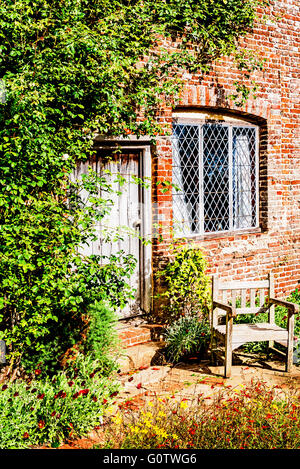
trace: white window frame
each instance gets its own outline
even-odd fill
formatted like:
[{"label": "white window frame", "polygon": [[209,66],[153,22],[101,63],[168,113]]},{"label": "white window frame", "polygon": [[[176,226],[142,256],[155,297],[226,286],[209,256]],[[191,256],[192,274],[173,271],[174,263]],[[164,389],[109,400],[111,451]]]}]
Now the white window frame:
[{"label": "white window frame", "polygon": [[[215,122],[210,121],[205,121],[201,119],[192,120],[188,119],[178,119],[173,123],[180,125],[185,125],[194,126],[199,128],[199,212],[200,228],[198,232],[186,234],[178,233],[174,229],[174,234],[175,238],[193,238],[201,236],[218,235],[227,234],[231,232],[247,232],[259,229],[259,127],[254,124],[234,119],[232,121],[228,119],[225,121],[216,120]],[[204,231],[204,206],[203,151],[203,131],[202,129],[205,124],[214,124],[221,125],[228,128],[228,138],[229,146],[228,150],[229,176],[229,230],[209,231]],[[232,132],[233,128],[253,128],[255,133],[255,219],[256,224],[245,228],[235,227],[233,225],[233,180],[232,176],[233,172],[233,139]],[[175,189],[174,194],[178,193]]]}]

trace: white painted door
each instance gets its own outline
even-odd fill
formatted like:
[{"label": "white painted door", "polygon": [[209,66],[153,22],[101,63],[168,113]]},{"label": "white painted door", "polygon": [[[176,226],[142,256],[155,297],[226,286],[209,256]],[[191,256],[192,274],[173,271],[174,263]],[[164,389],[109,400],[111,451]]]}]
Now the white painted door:
[{"label": "white painted door", "polygon": [[[137,261],[137,264],[133,275],[127,280],[134,291],[134,297],[123,310],[119,312],[120,317],[129,317],[141,313],[141,258],[142,248],[140,239],[142,226],[141,202],[141,192],[142,188],[134,181],[134,177],[140,177],[140,152],[128,152],[111,156],[109,158],[99,155],[91,162],[79,163],[75,175],[77,179],[80,175],[88,172],[88,166],[91,166],[101,177],[105,177],[113,189],[113,193],[102,192],[100,197],[107,198],[111,201],[111,212],[103,218],[99,224],[95,226],[97,234],[97,240],[92,242],[87,246],[81,249],[82,253],[87,255],[94,254],[99,254],[103,256],[109,256],[122,251],[126,254],[132,254]],[[105,263],[105,257],[102,262]]]}]

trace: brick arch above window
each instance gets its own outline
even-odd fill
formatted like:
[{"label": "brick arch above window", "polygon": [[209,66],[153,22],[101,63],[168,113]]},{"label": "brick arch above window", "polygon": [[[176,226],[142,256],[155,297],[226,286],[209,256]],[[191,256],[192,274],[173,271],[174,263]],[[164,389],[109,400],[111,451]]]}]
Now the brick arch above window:
[{"label": "brick arch above window", "polygon": [[[257,118],[268,119],[272,113],[272,105],[269,101],[262,97],[255,97],[250,96],[242,107],[236,106],[231,100],[223,100],[220,104],[219,93],[219,89],[217,86],[195,85],[186,84],[183,88],[180,97],[178,107],[190,108],[203,108],[235,112],[239,114],[243,114],[256,116]],[[234,90],[228,90],[229,95]]]},{"label": "brick arch above window", "polygon": [[232,109],[220,107],[212,106],[176,106],[172,113],[172,118],[174,122],[179,119],[184,120],[189,120],[193,121],[197,120],[201,121],[205,120],[210,121],[238,122],[248,124],[253,124],[261,127],[267,125],[267,119],[263,115],[264,113],[259,114],[251,113],[244,111],[240,109]]}]

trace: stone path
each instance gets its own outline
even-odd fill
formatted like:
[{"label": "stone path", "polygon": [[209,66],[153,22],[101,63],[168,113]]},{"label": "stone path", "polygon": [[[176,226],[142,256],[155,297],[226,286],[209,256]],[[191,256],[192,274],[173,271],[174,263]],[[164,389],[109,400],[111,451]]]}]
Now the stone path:
[{"label": "stone path", "polygon": [[292,374],[288,376],[285,372],[281,371],[277,363],[273,362],[273,369],[266,369],[261,366],[247,365],[234,366],[231,378],[225,379],[222,375],[223,371],[223,367],[212,367],[208,362],[199,364],[184,364],[173,367],[167,366],[150,366],[132,373],[126,373],[119,377],[120,384],[122,385],[118,400],[131,399],[137,396],[144,397],[145,401],[154,397],[161,397],[174,394],[181,398],[192,400],[199,395],[206,396],[212,396],[218,393],[221,388],[233,389],[238,386],[247,384],[254,380],[262,381],[268,386],[273,387],[277,385],[282,389],[289,388],[300,391],[300,369],[295,367]]}]

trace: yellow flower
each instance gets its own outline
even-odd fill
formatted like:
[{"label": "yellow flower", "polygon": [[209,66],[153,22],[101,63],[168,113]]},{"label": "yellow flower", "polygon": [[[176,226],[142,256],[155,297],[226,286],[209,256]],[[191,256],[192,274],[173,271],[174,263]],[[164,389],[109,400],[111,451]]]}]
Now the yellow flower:
[{"label": "yellow flower", "polygon": [[148,406],[153,407],[154,405],[152,401],[149,401],[148,404]]},{"label": "yellow flower", "polygon": [[172,434],[172,438],[175,440],[179,439],[177,438],[179,437],[175,434]]},{"label": "yellow flower", "polygon": [[110,407],[106,409],[106,413],[110,413],[114,412],[114,408],[112,407]]},{"label": "yellow flower", "polygon": [[188,407],[188,403],[185,401],[181,401],[180,406],[181,408],[186,409]]},{"label": "yellow flower", "polygon": [[140,431],[141,430],[137,427],[135,426],[131,426],[129,427],[132,432],[135,433],[139,433]]},{"label": "yellow flower", "polygon": [[168,436],[167,431],[166,433],[163,429],[159,429],[156,425],[156,427],[154,427],[154,429],[156,433],[156,435],[163,438],[167,438]]},{"label": "yellow flower", "polygon": [[160,411],[158,412],[158,416],[165,417],[166,415],[164,412]]},{"label": "yellow flower", "polygon": [[112,417],[112,419],[115,423],[119,425],[120,424],[122,423],[122,419],[121,415],[117,414],[115,415],[117,416]]}]

